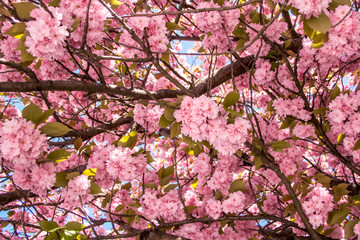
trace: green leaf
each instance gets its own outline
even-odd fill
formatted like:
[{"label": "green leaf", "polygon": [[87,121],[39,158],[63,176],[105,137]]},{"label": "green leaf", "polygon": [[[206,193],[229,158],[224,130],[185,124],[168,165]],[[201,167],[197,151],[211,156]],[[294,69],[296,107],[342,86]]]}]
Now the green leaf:
[{"label": "green leaf", "polygon": [[340,224],[344,221],[350,212],[351,211],[345,208],[331,212],[331,216],[330,223],[331,225]]},{"label": "green leaf", "polygon": [[309,19],[305,19],[304,22],[306,22],[308,26],[315,30],[319,32],[323,32],[323,33],[327,32],[330,28],[331,27],[331,23],[329,18],[325,13],[321,13],[317,18],[313,16]]},{"label": "green leaf", "polygon": [[324,116],[327,110],[329,110],[329,108],[324,107],[320,107],[316,109],[313,111],[313,114],[316,114]]},{"label": "green leaf", "polygon": [[170,64],[170,55],[167,53],[162,53],[161,56],[160,60],[169,64]]},{"label": "green leaf", "polygon": [[175,184],[169,184],[169,185],[165,187],[164,192],[166,193],[173,189],[174,189],[179,185]]},{"label": "green leaf", "polygon": [[267,104],[267,108],[266,111],[273,112],[271,111],[275,111],[275,110],[273,106],[273,100],[269,101],[269,103]]},{"label": "green leaf", "polygon": [[279,142],[275,142],[271,144],[271,148],[272,147],[274,151],[277,151],[292,147],[292,146],[289,142],[285,141],[277,141]]},{"label": "green leaf", "polygon": [[292,200],[291,196],[288,194],[287,194],[282,197],[282,201],[286,202]]},{"label": "green leaf", "polygon": [[58,7],[60,6],[60,1],[62,0],[54,0],[50,2],[49,5],[49,6]]},{"label": "green leaf", "polygon": [[238,179],[234,181],[233,181],[229,189],[229,193],[231,193],[239,191],[246,192],[247,190],[245,186],[246,184],[242,179]]},{"label": "green leaf", "polygon": [[95,195],[102,193],[103,193],[99,185],[93,182],[91,182],[90,190],[90,194]]},{"label": "green leaf", "polygon": [[103,200],[101,204],[101,207],[104,208],[105,208],[110,201],[111,197],[108,193]]},{"label": "green leaf", "polygon": [[227,108],[235,104],[239,100],[240,96],[239,92],[235,90],[236,91],[233,91],[227,94],[223,103],[225,108]]},{"label": "green leaf", "polygon": [[123,205],[119,205],[115,208],[115,212],[119,212],[125,208],[125,206]]},{"label": "green leaf", "polygon": [[322,233],[322,235],[327,236],[331,234],[335,229],[334,228],[330,228],[326,230]]},{"label": "green leaf", "polygon": [[174,165],[172,165],[164,169],[164,166],[158,171],[159,183],[160,186],[164,186],[166,185],[172,180],[174,172]]},{"label": "green leaf", "polygon": [[254,159],[254,163],[256,167],[257,170],[262,166],[263,162],[260,156],[255,156]]},{"label": "green leaf", "polygon": [[121,189],[130,190],[132,186],[133,185],[129,182],[127,183],[122,185],[121,188]]},{"label": "green leaf", "polygon": [[118,141],[118,145],[122,146],[123,147],[129,147],[131,149],[136,146],[138,134],[137,131],[133,131],[129,133],[129,135],[124,136]]},{"label": "green leaf", "polygon": [[159,127],[161,128],[165,128],[169,126],[173,121],[170,121],[166,119],[164,114],[163,114],[160,119],[159,123]]},{"label": "green leaf", "polygon": [[23,34],[24,34],[24,32],[26,28],[26,24],[22,22],[20,23],[16,23],[5,32],[3,33],[9,35],[13,37]]},{"label": "green leaf", "polygon": [[186,207],[187,211],[190,212],[197,208],[197,206],[189,205],[187,206]]},{"label": "green leaf", "polygon": [[81,223],[72,221],[73,222],[69,222],[65,225],[67,230],[70,230],[81,231],[85,226],[82,224]]},{"label": "green leaf", "polygon": [[74,148],[77,150],[79,150],[82,145],[83,141],[81,137],[77,139],[74,143]]},{"label": "green leaf", "polygon": [[154,160],[150,152],[151,151],[146,151],[147,164],[149,164],[153,162],[154,162]]},{"label": "green leaf", "polygon": [[43,114],[43,113],[40,107],[33,103],[31,103],[25,107],[22,112],[22,117],[29,121],[31,121],[36,124],[42,118]]},{"label": "green leaf", "polygon": [[55,137],[62,136],[64,135],[70,131],[72,131],[73,130],[69,128],[65,125],[61,123],[57,122],[51,122],[44,125],[44,126],[40,128],[41,133],[46,135]]},{"label": "green leaf", "polygon": [[324,174],[325,173],[317,173],[316,172],[315,177],[317,181],[318,182],[320,183],[327,188],[330,188],[330,183],[332,179]]},{"label": "green leaf", "polygon": [[294,203],[291,203],[287,205],[284,211],[284,216],[288,216],[289,213],[291,217],[292,216],[295,214],[296,210],[295,205],[294,207]]},{"label": "green leaf", "polygon": [[31,62],[37,58],[35,57],[31,54],[25,50],[21,50],[21,58],[20,62]]},{"label": "green leaf", "polygon": [[339,96],[341,91],[339,87],[337,86],[336,86],[331,90],[330,94],[330,98],[331,102],[333,100],[338,96]]},{"label": "green leaf", "polygon": [[8,17],[11,18],[12,16],[9,11],[1,6],[0,7],[0,15],[3,15]]},{"label": "green leaf", "polygon": [[175,122],[171,128],[170,131],[170,138],[173,138],[177,136],[181,133],[180,124],[181,123]]},{"label": "green leaf", "polygon": [[356,195],[354,196],[353,196],[350,198],[354,201],[360,201],[360,195]]},{"label": "green leaf", "polygon": [[69,181],[67,178],[66,180],[67,174],[66,172],[59,172],[57,173],[56,174],[56,181],[54,185],[56,187],[66,187]]},{"label": "green leaf", "polygon": [[53,221],[48,221],[44,220],[40,222],[39,225],[41,229],[47,232],[49,232],[53,230],[54,229],[58,228],[58,227],[57,223]]},{"label": "green leaf", "polygon": [[166,22],[166,23],[165,25],[168,31],[183,30],[184,30],[184,28],[173,22]]},{"label": "green leaf", "polygon": [[48,161],[53,162],[60,162],[68,159],[71,154],[71,152],[69,152],[64,149],[58,149],[48,154],[47,159]]},{"label": "green leaf", "polygon": [[[53,232],[49,234],[43,239],[46,240],[60,240],[59,236],[58,235],[57,233]],[[67,239],[62,239],[61,240],[65,240]]]},{"label": "green leaf", "polygon": [[166,109],[165,107],[164,115],[165,119],[172,122],[176,120],[173,116],[174,111],[176,110],[175,108],[167,107]]},{"label": "green leaf", "polygon": [[21,2],[19,3],[12,3],[12,5],[15,9],[17,13],[18,16],[22,19],[26,20],[30,18],[30,12],[37,7],[33,4],[28,2]]},{"label": "green leaf", "polygon": [[3,221],[2,223],[1,221],[0,228],[2,228],[6,227],[9,223],[10,222]]},{"label": "green leaf", "polygon": [[72,30],[71,28],[70,32],[74,32],[78,27],[82,20],[82,18],[74,18],[74,21],[72,25],[71,26]]},{"label": "green leaf", "polygon": [[349,0],[333,0],[333,2],[335,2],[340,5],[346,5],[351,6],[351,1]]},{"label": "green leaf", "polygon": [[354,151],[359,150],[360,148],[360,139],[359,140],[358,139],[354,145],[353,150]]},{"label": "green leaf", "polygon": [[46,110],[43,114],[43,115],[39,121],[38,121],[37,125],[39,125],[41,123],[45,122],[49,117],[50,116],[54,114],[55,110],[55,108],[53,108]]},{"label": "green leaf", "polygon": [[334,192],[334,201],[336,202],[340,200],[341,198],[351,192],[348,190],[347,189],[349,185],[350,184],[345,183],[341,183],[341,184],[336,185],[332,187],[332,188]]},{"label": "green leaf", "polygon": [[78,172],[70,172],[72,173],[68,173],[66,176],[66,179],[69,180],[71,180],[79,176],[81,174]]},{"label": "green leaf", "polygon": [[280,128],[281,129],[286,129],[288,127],[294,122],[295,118],[290,116],[287,116],[283,122],[281,123]]},{"label": "green leaf", "polygon": [[357,220],[347,221],[344,226],[345,235],[345,239],[349,239],[355,235],[354,231],[353,230],[354,226],[360,221],[356,219]]},{"label": "green leaf", "polygon": [[265,0],[266,4],[269,6],[270,10],[273,10],[274,9],[276,5],[273,0]]}]

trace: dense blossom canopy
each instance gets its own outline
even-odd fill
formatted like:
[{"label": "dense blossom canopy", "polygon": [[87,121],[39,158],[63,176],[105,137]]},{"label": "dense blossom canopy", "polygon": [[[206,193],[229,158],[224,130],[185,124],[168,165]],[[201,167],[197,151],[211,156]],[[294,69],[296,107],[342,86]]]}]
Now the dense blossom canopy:
[{"label": "dense blossom canopy", "polygon": [[360,90],[360,0],[121,0],[0,0],[0,239],[205,239],[360,239]]}]

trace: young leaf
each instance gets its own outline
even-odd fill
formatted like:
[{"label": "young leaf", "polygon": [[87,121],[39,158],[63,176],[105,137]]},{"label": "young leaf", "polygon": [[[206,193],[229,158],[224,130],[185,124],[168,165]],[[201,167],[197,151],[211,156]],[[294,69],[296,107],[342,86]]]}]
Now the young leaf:
[{"label": "young leaf", "polygon": [[70,230],[81,231],[85,226],[82,224],[81,223],[72,221],[73,222],[69,222],[65,225],[67,230]]},{"label": "young leaf", "polygon": [[165,25],[168,31],[183,30],[184,28],[173,22],[166,22]]},{"label": "young leaf", "polygon": [[331,225],[340,224],[344,221],[350,212],[351,211],[345,208],[342,209],[338,210],[337,210],[333,212],[332,217],[330,223]]},{"label": "young leaf", "polygon": [[102,193],[103,193],[99,185],[93,182],[91,182],[90,190],[90,194],[95,195]]},{"label": "young leaf", "polygon": [[281,150],[292,147],[292,146],[289,142],[285,141],[280,141],[276,142],[272,144],[271,145],[271,146],[275,152],[276,151]]},{"label": "young leaf", "polygon": [[337,86],[336,86],[331,90],[330,94],[330,98],[331,102],[333,100],[338,96],[339,96],[341,91],[339,87]]},{"label": "young leaf", "polygon": [[51,122],[44,125],[44,126],[40,128],[41,133],[50,136],[55,137],[62,136],[69,132],[69,131],[73,131],[65,125],[61,123],[57,122]]},{"label": "young leaf", "polygon": [[57,223],[53,221],[48,221],[44,220],[39,223],[41,229],[45,231],[49,232],[54,229],[58,227]]},{"label": "young leaf", "polygon": [[332,0],[335,2],[340,5],[346,5],[351,6],[351,1],[349,0]]},{"label": "young leaf", "polygon": [[233,91],[229,93],[228,92],[227,96],[226,96],[223,104],[225,105],[223,106],[227,108],[235,104],[239,100],[240,96],[239,92],[235,91]]},{"label": "young leaf", "polygon": [[3,33],[9,35],[13,37],[17,36],[18,35],[24,34],[24,32],[26,28],[26,24],[21,22],[22,23],[16,23],[5,32]]},{"label": "young leaf", "polygon": [[325,13],[321,13],[318,17],[315,17],[313,16],[309,19],[303,21],[306,22],[308,26],[315,30],[319,32],[323,32],[323,33],[327,32],[330,28],[331,27],[331,23],[329,18]]},{"label": "young leaf", "polygon": [[234,181],[233,181],[229,189],[229,193],[232,193],[238,191],[246,192],[247,190],[245,186],[246,184],[242,179],[238,179]]},{"label": "young leaf", "polygon": [[42,118],[43,114],[43,113],[40,107],[33,103],[31,103],[25,107],[22,112],[22,117],[29,121],[31,121],[36,124]]},{"label": "young leaf", "polygon": [[69,181],[67,178],[66,180],[67,174],[66,172],[59,172],[57,173],[56,174],[56,181],[54,185],[56,187],[66,187]]},{"label": "young leaf", "polygon": [[36,8],[37,7],[33,4],[28,2],[21,2],[17,3],[12,3],[12,4],[15,9],[18,16],[22,19],[26,20],[30,18],[30,13],[32,10]]},{"label": "young leaf", "polygon": [[159,123],[159,127],[162,128],[168,127],[173,121],[170,121],[166,119],[164,114],[163,114],[160,119]]},{"label": "young leaf", "polygon": [[47,159],[48,161],[53,162],[60,162],[68,159],[71,154],[71,152],[69,152],[64,149],[58,149],[48,154]]},{"label": "young leaf", "polygon": [[175,122],[171,128],[170,131],[170,138],[173,138],[177,136],[181,133],[180,124],[181,123]]},{"label": "young leaf", "polygon": [[359,150],[360,148],[360,139],[358,140],[357,140],[353,148],[353,151]]}]

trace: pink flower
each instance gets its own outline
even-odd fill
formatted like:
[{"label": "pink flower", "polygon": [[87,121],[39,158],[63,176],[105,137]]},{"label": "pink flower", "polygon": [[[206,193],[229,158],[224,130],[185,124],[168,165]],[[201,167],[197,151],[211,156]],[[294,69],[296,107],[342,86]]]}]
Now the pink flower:
[{"label": "pink flower", "polygon": [[207,214],[215,220],[219,218],[222,210],[222,206],[220,201],[213,199],[209,199],[206,204],[206,207],[205,207]]}]

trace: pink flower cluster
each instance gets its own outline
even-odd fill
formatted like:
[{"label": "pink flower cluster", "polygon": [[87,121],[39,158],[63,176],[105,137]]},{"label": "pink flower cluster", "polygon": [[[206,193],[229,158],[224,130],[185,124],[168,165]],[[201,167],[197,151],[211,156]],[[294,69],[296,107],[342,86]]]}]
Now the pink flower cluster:
[{"label": "pink flower cluster", "polygon": [[276,198],[278,197],[274,194],[271,193],[266,195],[266,199],[263,203],[263,205],[262,210],[271,215],[279,215],[281,214],[281,210],[278,198]]},{"label": "pink flower cluster", "polygon": [[106,169],[110,176],[115,180],[128,181],[132,181],[136,178],[139,178],[145,170],[146,164],[146,160],[143,154],[139,154],[134,156],[132,151],[128,148],[118,147],[111,151],[109,155],[109,160],[108,158]]},{"label": "pink flower cluster", "polygon": [[180,106],[180,109],[174,112],[174,116],[178,122],[182,121],[182,126],[181,130],[182,134],[189,136],[195,141],[199,141],[208,140],[214,147],[214,148],[224,155],[230,155],[236,152],[245,141],[245,136],[247,135],[247,131],[250,127],[249,123],[244,118],[236,118],[234,124],[227,124],[225,117],[219,115],[220,108],[209,98],[203,95],[197,98],[193,98],[185,96]]},{"label": "pink flower cluster", "polygon": [[[341,5],[334,10],[329,16],[331,22],[334,27],[329,29],[329,40],[325,43],[323,48],[320,49],[323,53],[337,57],[342,56],[346,56],[350,57],[354,54],[357,54],[360,48],[358,41],[360,37],[360,13],[352,10],[350,6],[345,5]],[[352,12],[347,16],[347,15],[350,10]]]},{"label": "pink flower cluster", "polygon": [[64,47],[66,38],[68,34],[66,27],[61,25],[61,22],[64,16],[57,10],[59,9],[52,7],[48,7],[54,16],[54,18],[51,17],[49,13],[42,8],[37,8],[31,11],[31,17],[35,19],[26,23],[27,29],[30,35],[26,40],[25,44],[28,48],[28,51],[33,55],[40,58],[48,59],[55,58],[53,59],[63,58],[65,51]]},{"label": "pink flower cluster", "polygon": [[92,197],[90,194],[90,190],[91,182],[86,175],[80,175],[69,181],[67,187],[63,189],[62,190],[61,196],[64,198],[63,207],[71,209],[74,207],[80,207],[92,199]]},{"label": "pink flower cluster", "polygon": [[315,128],[311,125],[299,125],[299,124],[295,126],[292,132],[294,135],[300,138],[307,138],[314,135],[315,133]]},{"label": "pink flower cluster", "polygon": [[[128,24],[136,33],[141,40],[145,36],[150,46],[151,51],[156,52],[164,52],[167,50],[169,42],[165,34],[167,30],[165,26],[166,20],[162,16],[150,17],[152,18],[140,16],[138,17],[132,17],[128,20]],[[129,32],[125,31],[120,35],[120,42],[125,42],[129,46],[134,47],[141,48],[138,43],[134,40]],[[124,48],[119,52],[125,57],[133,57],[136,55],[139,57],[146,57],[146,54],[144,52],[137,50],[133,48]],[[146,36],[144,35],[146,30]]]},{"label": "pink flower cluster", "polygon": [[210,217],[214,219],[218,219],[223,211],[227,214],[230,213],[241,213],[245,208],[245,194],[240,191],[236,191],[238,192],[231,193],[227,199],[222,202],[218,200],[212,199],[207,199],[205,208],[206,212]]},{"label": "pink flower cluster", "polygon": [[316,228],[326,223],[326,222],[328,218],[328,213],[333,210],[334,206],[335,205],[331,202],[334,200],[333,197],[326,188],[315,186],[301,201],[305,213],[308,217],[310,222],[314,228]]},{"label": "pink flower cluster", "polygon": [[155,132],[159,130],[159,125],[158,125],[160,118],[164,111],[164,109],[161,109],[159,105],[155,105],[150,104],[147,106],[145,106],[141,104],[136,104],[134,110],[134,121],[141,125],[145,130],[146,128],[148,132],[151,133]]},{"label": "pink flower cluster", "polygon": [[46,136],[41,134],[39,130],[34,128],[33,123],[29,122],[24,119],[11,119],[4,122],[0,129],[0,155],[10,164],[10,167],[17,166],[29,167],[33,165],[38,157],[45,151],[47,150],[47,140]]},{"label": "pink flower cluster", "polygon": [[349,136],[357,136],[358,133],[360,133],[360,113],[357,111],[360,106],[360,92],[353,92],[350,94],[342,94],[335,98],[329,105],[331,111],[328,113],[327,118],[332,125],[332,129],[335,133],[340,134],[340,133],[345,134]]},{"label": "pink flower cluster", "polygon": [[[17,48],[19,43],[19,39],[9,36],[8,36],[4,34],[3,37],[5,38],[2,40],[0,40],[0,50],[3,54],[3,58],[7,60],[16,62],[20,61],[21,57],[21,51],[15,49]],[[4,22],[2,27],[1,28],[1,32],[4,33],[12,27],[12,24],[9,22]]]},{"label": "pink flower cluster", "polygon": [[[282,33],[287,30],[287,26],[286,23],[282,22],[275,21],[265,30],[264,34],[272,41],[280,44],[283,42],[280,39]],[[268,53],[270,49],[270,45],[268,44],[263,40],[260,37],[254,41],[246,50],[247,51],[251,54],[256,55],[259,53],[259,56],[266,56]],[[265,26],[253,23],[249,25],[255,30],[253,30],[249,28],[247,30],[248,35],[249,33],[250,41],[253,41],[256,37],[258,33],[258,32]],[[250,44],[248,43],[250,42],[246,43],[244,44]]]},{"label": "pink flower cluster", "polygon": [[[205,33],[212,33],[210,34],[205,34],[205,38],[202,42],[205,49],[213,50],[212,49],[217,47],[217,51],[222,52],[232,48],[233,46],[229,46],[229,42],[226,36],[227,35],[231,34],[234,28],[239,22],[240,13],[238,9],[232,9],[234,10],[220,11],[208,11],[197,13],[194,18],[196,22],[198,28]],[[210,1],[211,2],[200,2],[197,7],[198,9],[209,8],[221,8],[221,6]],[[228,6],[225,3],[224,6]]]},{"label": "pink flower cluster", "polygon": [[176,221],[185,219],[185,215],[182,204],[179,199],[179,196],[177,190],[171,190],[165,195],[161,197],[157,198],[157,192],[151,189],[147,189],[145,193],[141,198],[142,210],[146,216],[152,219],[161,218],[167,222]]},{"label": "pink flower cluster", "polygon": [[279,165],[281,170],[285,175],[290,176],[288,175],[293,175],[298,171],[303,171],[307,168],[307,163],[304,162],[302,157],[305,152],[306,152],[306,148],[299,147],[295,146],[293,146],[293,147],[282,150],[285,152],[276,152],[274,151],[271,153],[275,160]]},{"label": "pink flower cluster", "polygon": [[143,154],[134,155],[134,152],[127,148],[120,147],[116,147],[112,145],[108,145],[107,147],[98,148],[94,148],[94,151],[88,162],[88,168],[97,168],[96,177],[96,182],[101,186],[105,188],[111,187],[112,183],[116,180],[125,181],[132,181],[136,178],[140,178],[145,170],[146,166],[146,160]]},{"label": "pink flower cluster", "polygon": [[[87,10],[88,6],[88,0],[75,1],[71,0],[61,0],[60,7],[64,16],[63,24],[70,30],[72,30],[72,26],[76,19],[82,19],[78,27],[75,31],[71,32],[69,39],[71,43],[79,46],[81,44],[84,32],[86,15]],[[102,4],[98,1],[92,1],[89,8],[88,29],[86,39],[86,44],[89,46],[93,46],[97,42],[102,40],[106,35],[103,30],[104,30],[104,22],[109,15],[109,13]]]},{"label": "pink flower cluster", "polygon": [[305,121],[309,121],[311,118],[311,113],[307,111],[304,109],[305,105],[303,100],[299,97],[292,99],[286,99],[280,98],[274,101],[273,104],[274,109],[275,108],[276,112],[280,117],[291,116]]},{"label": "pink flower cluster", "polygon": [[264,85],[272,82],[275,78],[275,72],[270,70],[271,69],[271,65],[270,61],[259,58],[256,62],[256,70],[255,70],[253,83],[257,84],[258,85]]},{"label": "pink flower cluster", "polygon": [[0,128],[0,155],[4,160],[4,165],[13,170],[14,170],[13,177],[15,183],[21,188],[26,190],[31,189],[33,192],[42,196],[46,194],[46,190],[50,189],[53,185],[55,181],[55,166],[51,163],[46,163],[39,165],[36,162],[40,157],[43,152],[47,150],[47,140],[46,136],[41,134],[39,130],[34,128],[33,124],[23,119],[17,119],[13,118],[13,119],[5,121]]},{"label": "pink flower cluster", "polygon": [[[312,16],[317,17],[322,13],[320,12],[324,12],[332,1],[333,0],[290,0],[288,4],[291,5],[299,10],[299,12],[303,14],[305,18],[309,18]],[[280,3],[284,3],[284,0],[274,0],[275,3],[279,2]]]}]

